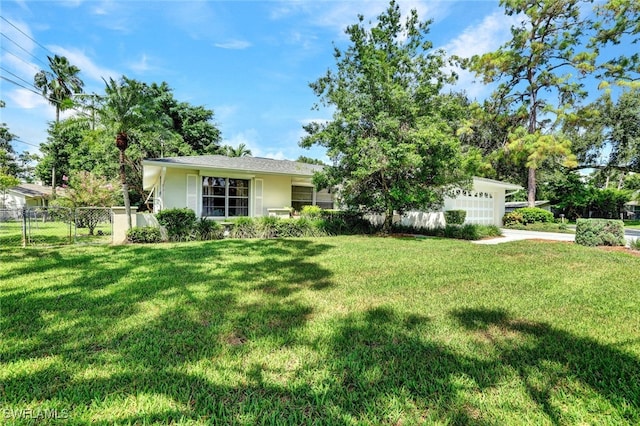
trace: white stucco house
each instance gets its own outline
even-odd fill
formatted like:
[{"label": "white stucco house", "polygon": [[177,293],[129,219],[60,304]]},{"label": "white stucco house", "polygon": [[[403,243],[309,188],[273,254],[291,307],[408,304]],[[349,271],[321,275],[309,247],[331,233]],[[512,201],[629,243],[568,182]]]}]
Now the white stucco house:
[{"label": "white stucco house", "polygon": [[0,201],[0,208],[7,209],[21,209],[24,207],[38,207],[46,205],[48,199],[52,193],[52,188],[49,186],[45,186],[37,184],[22,183],[14,187],[7,189],[4,196],[0,193],[1,200]]},{"label": "white stucco house", "polygon": [[[289,207],[299,211],[303,205],[317,205],[325,209],[336,208],[334,196],[329,190],[316,191],[312,183],[312,177],[315,172],[322,170],[322,166],[284,160],[279,160],[256,157],[229,157],[217,155],[148,159],[143,161],[143,186],[153,200],[154,212],[169,208],[192,208],[198,217],[225,219],[242,216],[257,217],[270,215]],[[483,178],[474,178],[472,190],[458,190],[454,198],[445,199],[444,210],[459,209],[467,211],[467,223],[500,224],[504,213],[505,195],[507,191],[518,190],[520,186]],[[434,213],[410,212],[403,218],[418,226],[427,226],[434,222]]]}]

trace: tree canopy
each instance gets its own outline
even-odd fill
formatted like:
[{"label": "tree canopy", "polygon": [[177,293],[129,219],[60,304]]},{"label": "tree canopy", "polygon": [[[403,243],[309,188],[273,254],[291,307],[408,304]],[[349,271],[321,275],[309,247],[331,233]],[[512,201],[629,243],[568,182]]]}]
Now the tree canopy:
[{"label": "tree canopy", "polygon": [[345,51],[335,48],[336,69],[327,71],[326,75],[311,83],[311,87],[323,105],[336,108],[332,120],[324,123],[313,122],[304,127],[308,134],[301,142],[302,146],[309,147],[315,144],[326,147],[332,164],[314,179],[318,187],[339,186],[342,201],[351,207],[385,215],[384,231],[389,229],[394,211],[401,212],[411,209],[427,209],[441,205],[444,196],[451,187],[468,182],[468,176],[463,169],[464,162],[459,143],[447,120],[450,106],[442,92],[444,84],[452,82],[453,78],[445,72],[447,61],[443,52],[433,50],[432,45],[426,38],[430,22],[420,22],[414,9],[403,21],[398,4],[393,0],[386,11],[380,15],[374,24],[365,22],[364,17],[359,15],[359,22],[346,28],[351,43]]}]

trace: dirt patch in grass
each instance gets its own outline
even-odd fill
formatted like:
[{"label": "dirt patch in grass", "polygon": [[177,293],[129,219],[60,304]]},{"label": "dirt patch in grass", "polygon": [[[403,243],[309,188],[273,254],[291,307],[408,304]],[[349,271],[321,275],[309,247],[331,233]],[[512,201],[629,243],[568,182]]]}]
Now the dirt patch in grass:
[{"label": "dirt patch in grass", "polygon": [[640,257],[640,251],[638,250],[634,250],[627,247],[619,246],[599,246],[598,248],[601,250],[609,252],[623,252],[631,255],[636,257]]}]

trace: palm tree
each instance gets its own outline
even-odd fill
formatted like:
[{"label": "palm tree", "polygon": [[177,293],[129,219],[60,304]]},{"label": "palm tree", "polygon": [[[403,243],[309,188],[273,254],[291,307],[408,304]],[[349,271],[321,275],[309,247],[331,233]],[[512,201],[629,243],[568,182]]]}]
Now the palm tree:
[{"label": "palm tree", "polygon": [[115,143],[120,152],[119,157],[119,170],[124,202],[129,228],[132,228],[131,217],[131,211],[125,165],[125,152],[130,142],[131,131],[138,130],[147,124],[151,107],[149,97],[145,95],[147,91],[145,84],[123,76],[120,81],[116,81],[112,78],[105,82],[106,86],[105,90],[106,94],[103,106],[98,112],[104,124],[113,126],[115,134]]},{"label": "palm tree", "polygon": [[54,55],[53,58],[48,56],[49,63],[51,71],[46,70],[42,70],[35,74],[34,79],[34,86],[42,91],[42,95],[56,108],[56,122],[59,122],[60,111],[67,109],[72,106],[71,97],[75,94],[82,93],[83,89],[84,83],[78,76],[80,69],[75,66],[70,64],[67,58],[63,56]]},{"label": "palm tree", "polygon": [[237,157],[252,156],[252,152],[244,143],[240,143],[237,148],[235,148],[229,145],[225,145],[222,149],[223,155],[230,157]]},{"label": "palm tree", "polygon": [[[67,58],[63,56],[54,55],[53,58],[48,55],[49,64],[51,71],[46,70],[42,70],[35,74],[34,79],[34,86],[42,91],[42,95],[55,107],[56,113],[56,123],[59,123],[60,115],[60,111],[70,108],[73,103],[71,97],[75,94],[82,93],[83,89],[84,83],[78,76],[80,69],[75,66],[70,64]],[[52,195],[54,198],[56,193],[55,168],[55,154],[54,156],[54,164],[52,168]]]}]

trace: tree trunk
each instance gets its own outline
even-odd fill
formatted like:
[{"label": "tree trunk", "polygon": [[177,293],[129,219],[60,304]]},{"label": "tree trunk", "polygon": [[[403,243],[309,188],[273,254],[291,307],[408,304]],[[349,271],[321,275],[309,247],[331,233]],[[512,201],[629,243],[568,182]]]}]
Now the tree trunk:
[{"label": "tree trunk", "polygon": [[131,212],[129,196],[128,190],[128,186],[126,181],[125,158],[125,150],[120,148],[120,154],[119,158],[120,164],[120,178],[122,186],[123,196],[125,211],[127,216],[128,228],[131,229],[132,227]]},{"label": "tree trunk", "polygon": [[52,166],[52,175],[51,179],[52,191],[52,199],[55,199],[56,197],[56,185],[55,172],[56,174],[55,166]]},{"label": "tree trunk", "polygon": [[393,215],[394,211],[393,208],[388,208],[386,214],[385,212],[385,217],[382,229],[382,233],[384,234],[388,234],[390,233],[393,222]]},{"label": "tree trunk", "polygon": [[536,195],[536,169],[529,166],[528,171],[528,207],[535,207]]}]

